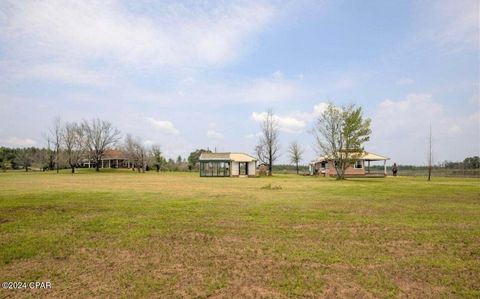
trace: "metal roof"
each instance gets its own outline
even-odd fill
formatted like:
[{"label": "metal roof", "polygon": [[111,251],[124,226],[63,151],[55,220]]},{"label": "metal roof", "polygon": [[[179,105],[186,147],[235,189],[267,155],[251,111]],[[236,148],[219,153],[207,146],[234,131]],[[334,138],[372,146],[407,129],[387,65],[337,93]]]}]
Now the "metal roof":
[{"label": "metal roof", "polygon": [[257,161],[256,160],[255,158],[247,154],[243,153],[234,153],[230,152],[218,153],[209,153],[205,152],[200,155],[199,160],[202,161],[210,161],[214,160],[223,161],[247,162]]},{"label": "metal roof", "polygon": [[[368,152],[364,152],[362,153],[358,155],[360,156],[355,156],[355,159],[361,160],[372,161],[379,161],[390,160],[390,158],[376,154]],[[317,159],[311,162],[314,163],[322,162],[324,161],[331,160],[332,158],[328,156],[322,156]]]}]

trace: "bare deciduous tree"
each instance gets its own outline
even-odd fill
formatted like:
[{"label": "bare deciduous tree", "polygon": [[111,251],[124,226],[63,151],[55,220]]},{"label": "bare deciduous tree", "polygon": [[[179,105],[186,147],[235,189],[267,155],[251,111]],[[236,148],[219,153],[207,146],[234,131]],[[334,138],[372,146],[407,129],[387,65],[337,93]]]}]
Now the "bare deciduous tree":
[{"label": "bare deciduous tree", "polygon": [[17,149],[15,153],[15,160],[17,164],[22,165],[27,173],[30,166],[31,166],[34,160],[34,155],[33,148],[20,148],[22,149]]},{"label": "bare deciduous tree", "polygon": [[142,144],[139,138],[134,138],[129,134],[127,134],[125,140],[124,145],[124,149],[127,153],[130,159],[133,163],[133,168],[137,168],[138,172],[145,172],[146,167],[147,163],[146,164],[147,158],[147,152],[145,148]]},{"label": "bare deciduous tree", "polygon": [[120,131],[113,127],[111,123],[107,121],[103,121],[99,119],[94,119],[89,122],[84,120],[82,124],[82,130],[84,131],[86,147],[89,153],[96,163],[96,170],[98,173],[100,166],[101,160],[106,150],[115,145],[115,143],[119,140],[120,136]]},{"label": "bare deciduous tree", "polygon": [[299,173],[299,164],[302,159],[303,153],[303,149],[299,146],[297,142],[292,142],[289,147],[288,150],[289,155],[290,159],[290,162],[296,165],[296,170],[297,176]]},{"label": "bare deciduous tree", "polygon": [[75,171],[75,168],[79,163],[83,155],[85,147],[85,142],[84,131],[80,125],[73,122],[69,123],[67,122],[62,129],[61,137],[66,159],[71,169],[72,175]]},{"label": "bare deciduous tree", "polygon": [[51,144],[50,137],[47,137],[47,148],[46,153],[47,157],[48,170],[53,170],[55,167],[55,151],[51,149]]},{"label": "bare deciduous tree", "polygon": [[61,138],[62,132],[61,133],[62,129],[61,119],[58,117],[56,117],[53,122],[53,126],[52,127],[49,131],[49,135],[47,138],[47,140],[50,147],[50,142],[52,143],[53,147],[53,155],[55,162],[55,168],[57,173],[59,172],[60,156],[62,142]]},{"label": "bare deciduous tree", "polygon": [[370,119],[364,119],[362,113],[361,107],[356,107],[352,105],[341,107],[337,107],[330,103],[327,108],[317,120],[313,131],[319,152],[333,161],[337,175],[337,179],[345,179],[345,170],[355,162],[363,152],[363,143],[369,140],[369,136],[371,132],[370,127]]},{"label": "bare deciduous tree", "polygon": [[270,108],[266,114],[261,126],[262,131],[259,140],[258,144],[255,148],[256,154],[260,162],[268,164],[269,173],[268,174],[270,177],[272,174],[272,168],[273,164],[279,156],[279,151],[280,147],[279,142],[279,128],[278,123],[274,116],[273,112]]},{"label": "bare deciduous tree", "polygon": [[127,155],[132,167],[132,170],[135,170],[137,162],[136,160],[136,156],[135,152],[136,142],[133,137],[129,134],[127,134],[124,141],[123,148]]},{"label": "bare deciduous tree", "polygon": [[139,164],[138,171],[145,172],[146,170],[147,164],[148,154],[147,150],[143,144],[139,143],[138,143],[136,148],[137,150],[137,155]]}]

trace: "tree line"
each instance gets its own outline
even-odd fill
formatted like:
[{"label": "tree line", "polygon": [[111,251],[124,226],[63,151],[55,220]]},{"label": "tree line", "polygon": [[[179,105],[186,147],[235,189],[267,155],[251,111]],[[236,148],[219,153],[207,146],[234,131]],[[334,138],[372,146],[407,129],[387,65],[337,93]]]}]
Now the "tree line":
[{"label": "tree line", "polygon": [[189,169],[188,162],[179,155],[176,160],[164,158],[158,143],[149,147],[145,146],[140,138],[127,134],[122,142],[121,132],[109,122],[100,119],[84,120],[80,122],[63,122],[57,117],[52,126],[45,135],[47,143],[47,148],[28,147],[24,148],[16,148],[0,147],[0,166],[3,171],[9,168],[16,169],[24,168],[26,172],[34,165],[43,170],[54,170],[58,172],[63,168],[70,168],[72,173],[86,161],[93,162],[96,171],[100,171],[101,163],[107,150],[114,149],[120,150],[126,154],[131,168],[140,172],[144,172],[150,169],[174,171],[185,171]]}]

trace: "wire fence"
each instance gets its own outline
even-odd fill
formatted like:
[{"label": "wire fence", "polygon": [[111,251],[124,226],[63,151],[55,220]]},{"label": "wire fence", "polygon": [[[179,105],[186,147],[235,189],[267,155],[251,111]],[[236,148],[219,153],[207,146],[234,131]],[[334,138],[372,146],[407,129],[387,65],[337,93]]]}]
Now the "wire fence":
[{"label": "wire fence", "polygon": [[[480,178],[480,169],[456,168],[434,167],[432,171],[431,175],[435,177],[463,177]],[[399,165],[397,175],[402,176],[428,176],[428,167],[403,167]],[[391,167],[387,167],[387,174],[390,175],[392,174]]]}]

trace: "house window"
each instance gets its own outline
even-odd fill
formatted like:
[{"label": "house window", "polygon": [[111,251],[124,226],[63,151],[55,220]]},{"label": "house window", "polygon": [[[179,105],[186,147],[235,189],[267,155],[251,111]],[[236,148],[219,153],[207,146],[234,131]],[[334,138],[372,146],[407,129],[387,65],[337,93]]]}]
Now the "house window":
[{"label": "house window", "polygon": [[363,165],[362,160],[357,160],[355,164],[355,168],[359,168],[359,169],[363,168]]}]

